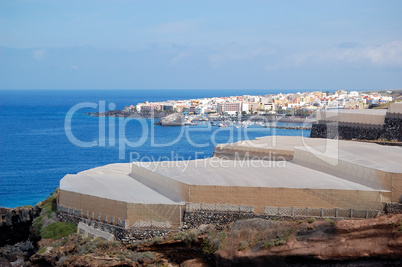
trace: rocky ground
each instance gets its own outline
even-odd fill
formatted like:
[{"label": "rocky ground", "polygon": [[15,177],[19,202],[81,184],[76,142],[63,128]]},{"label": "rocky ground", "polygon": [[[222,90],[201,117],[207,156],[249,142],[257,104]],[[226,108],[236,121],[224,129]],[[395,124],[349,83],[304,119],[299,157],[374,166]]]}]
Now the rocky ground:
[{"label": "rocky ground", "polygon": [[[0,266],[161,266],[266,266],[267,264],[284,266],[305,266],[309,265],[340,266],[400,266],[402,262],[402,214],[385,215],[374,219],[333,221],[329,220],[317,221],[313,218],[300,221],[277,221],[261,219],[242,220],[216,228],[212,225],[202,225],[196,229],[191,229],[181,232],[173,232],[163,237],[157,237],[128,244],[123,244],[117,241],[106,241],[96,238],[86,237],[70,232],[65,232],[65,237],[49,233],[51,224],[58,225],[48,208],[49,204],[42,206],[42,211],[31,229],[30,240],[6,245],[0,248]],[[35,239],[35,232],[39,233],[37,227],[41,227],[39,239]]]}]

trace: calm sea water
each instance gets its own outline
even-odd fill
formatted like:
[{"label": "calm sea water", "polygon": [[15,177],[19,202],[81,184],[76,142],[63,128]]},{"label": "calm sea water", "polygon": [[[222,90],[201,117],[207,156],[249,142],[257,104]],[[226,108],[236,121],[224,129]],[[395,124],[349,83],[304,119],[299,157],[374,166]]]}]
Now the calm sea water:
[{"label": "calm sea water", "polygon": [[[117,162],[130,162],[130,156],[139,160],[164,160],[173,158],[184,159],[204,158],[212,155],[215,143],[231,142],[274,134],[281,135],[300,135],[309,136],[310,131],[271,129],[259,127],[243,129],[209,128],[207,123],[202,123],[195,127],[170,127],[152,126],[151,120],[123,120],[104,118],[105,130],[99,123],[99,118],[85,116],[86,111],[98,111],[94,108],[81,108],[72,115],[71,132],[76,139],[86,143],[97,142],[97,146],[87,147],[77,146],[68,139],[65,130],[65,119],[69,110],[76,105],[82,103],[98,104],[104,100],[107,107],[110,103],[116,104],[116,109],[121,109],[128,105],[146,101],[158,101],[234,95],[279,93],[281,91],[253,90],[85,90],[1,90],[0,95],[0,207],[14,207],[26,205],[34,205],[49,195],[59,184],[60,179],[67,174],[73,174],[94,167]],[[119,144],[119,140],[126,140],[129,145]]]}]

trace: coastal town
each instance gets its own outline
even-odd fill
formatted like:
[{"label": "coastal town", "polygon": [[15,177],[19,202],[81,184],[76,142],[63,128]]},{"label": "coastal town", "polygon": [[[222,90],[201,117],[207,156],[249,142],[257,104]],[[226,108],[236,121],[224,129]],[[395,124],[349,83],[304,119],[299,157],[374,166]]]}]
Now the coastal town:
[{"label": "coastal town", "polygon": [[365,92],[338,90],[334,93],[317,91],[309,92],[287,93],[260,95],[249,95],[222,97],[182,100],[170,100],[162,102],[146,102],[128,106],[123,111],[127,113],[136,113],[144,115],[155,114],[167,114],[178,113],[188,115],[194,115],[199,117],[203,117],[210,114],[236,116],[243,115],[276,115],[299,116],[306,117],[311,115],[314,116],[318,110],[345,109],[363,109],[376,107],[393,101],[400,97],[393,91]]}]

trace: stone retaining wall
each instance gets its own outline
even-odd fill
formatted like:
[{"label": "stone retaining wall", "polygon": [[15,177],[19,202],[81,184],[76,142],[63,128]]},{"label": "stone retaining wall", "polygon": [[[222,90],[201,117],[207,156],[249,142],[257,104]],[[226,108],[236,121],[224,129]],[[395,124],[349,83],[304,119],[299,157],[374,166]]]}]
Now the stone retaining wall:
[{"label": "stone retaining wall", "polygon": [[394,203],[386,203],[384,209],[386,214],[402,214],[402,204]]},{"label": "stone retaining wall", "polygon": [[307,207],[302,209],[303,208],[289,207],[264,207],[263,215],[278,216],[303,217],[339,218],[366,219],[370,218],[374,218],[380,215],[382,211],[376,210],[368,210],[346,209],[341,209],[337,208],[331,209],[315,208],[311,208]]},{"label": "stone retaining wall", "polygon": [[264,207],[263,214],[252,213],[248,207],[247,212],[237,210],[236,212],[234,207],[224,209],[224,205],[217,205],[215,209],[213,209],[213,204],[208,205],[200,203],[186,203],[187,208],[183,217],[183,224],[182,229],[198,228],[201,224],[212,224],[217,226],[218,228],[226,224],[240,220],[255,218],[271,219],[276,220],[299,220],[313,217],[322,219],[326,218],[333,219],[357,219],[374,218],[382,214],[382,212],[378,210],[366,210],[344,209],[326,209],[320,208],[316,209],[312,208],[282,207]]},{"label": "stone retaining wall", "polygon": [[337,138],[341,140],[363,139],[368,140],[373,140],[382,139],[391,140],[402,141],[402,118],[385,118],[385,122],[382,128],[363,126],[357,124],[355,125],[343,125],[339,123],[335,123],[331,122],[327,123],[324,122],[312,125],[310,137],[313,138],[324,138],[333,139]]},{"label": "stone retaining wall", "polygon": [[186,203],[186,210],[187,212],[200,211],[208,211],[225,212],[229,212],[250,213],[254,213],[256,209],[252,206],[236,205],[226,204],[212,203],[214,204],[198,203]]},{"label": "stone retaining wall", "polygon": [[124,243],[132,243],[138,240],[149,239],[158,236],[163,236],[170,232],[175,230],[165,229],[156,229],[134,228],[126,229],[118,226],[93,220],[80,217],[62,212],[59,212],[58,217],[60,221],[67,222],[72,222],[77,224],[82,223],[87,225],[92,228],[111,234],[116,238],[116,240],[120,241]]},{"label": "stone retaining wall", "polygon": [[[358,219],[360,218],[348,217],[330,217],[310,216],[302,215],[298,216],[276,215],[259,214],[247,213],[240,213],[218,212],[206,212],[202,211],[200,212],[185,212],[182,230],[197,228],[201,225],[206,224],[211,224],[215,225],[218,230],[223,229],[224,225],[241,220],[251,219],[255,218],[259,218],[269,220],[281,221],[285,221],[306,220],[312,217],[318,219],[345,220]],[[338,215],[347,216],[346,212]]]},{"label": "stone retaining wall", "polygon": [[[330,219],[356,219],[373,218],[380,215],[382,211],[374,210],[334,209],[322,209],[288,207],[264,207],[263,213],[259,214],[254,212],[254,207],[250,206],[219,204],[187,203],[186,208],[184,212],[181,230],[196,228],[203,224],[213,224],[219,229],[229,223],[237,221],[255,218],[259,218],[273,220],[299,220],[313,217],[319,219],[329,218]],[[103,222],[77,216],[73,212],[69,214],[59,210],[58,216],[60,220],[66,222],[83,223],[95,229],[114,235],[117,240],[127,243],[131,243],[138,240],[148,239],[158,236],[163,236],[172,231],[179,231],[168,228],[133,227],[129,229]],[[153,226],[147,223],[143,224],[139,223],[138,226]],[[154,226],[161,226],[162,224],[155,222]]]},{"label": "stone retaining wall", "polygon": [[[396,118],[386,118],[385,121],[384,130],[382,134],[382,138],[389,140],[393,140],[402,141],[402,118],[400,117]],[[399,114],[400,116],[402,115],[400,114]]]},{"label": "stone retaining wall", "polygon": [[77,228],[79,233],[85,236],[84,237],[88,236],[97,237],[106,240],[111,241],[115,240],[115,236],[112,234],[107,232],[101,231],[103,230],[96,229],[82,222],[79,222]]}]

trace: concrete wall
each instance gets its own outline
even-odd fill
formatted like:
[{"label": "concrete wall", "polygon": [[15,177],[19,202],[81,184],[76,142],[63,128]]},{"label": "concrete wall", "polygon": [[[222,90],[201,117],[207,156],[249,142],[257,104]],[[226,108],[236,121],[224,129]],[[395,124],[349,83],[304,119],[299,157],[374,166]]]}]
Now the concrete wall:
[{"label": "concrete wall", "polygon": [[115,236],[114,235],[95,228],[91,227],[88,225],[81,222],[78,223],[77,232],[80,234],[84,235],[84,237],[90,236],[93,237],[97,237],[106,240],[111,241],[115,240]]},{"label": "concrete wall", "polygon": [[392,114],[402,114],[402,102],[395,102],[390,104],[388,109],[387,116],[387,118],[389,113]]},{"label": "concrete wall", "polygon": [[378,125],[382,127],[384,123],[385,117],[387,110],[375,109],[366,109],[362,110],[342,110],[322,111],[318,112],[317,117],[318,121],[330,122],[349,123],[356,123],[364,125]]}]

